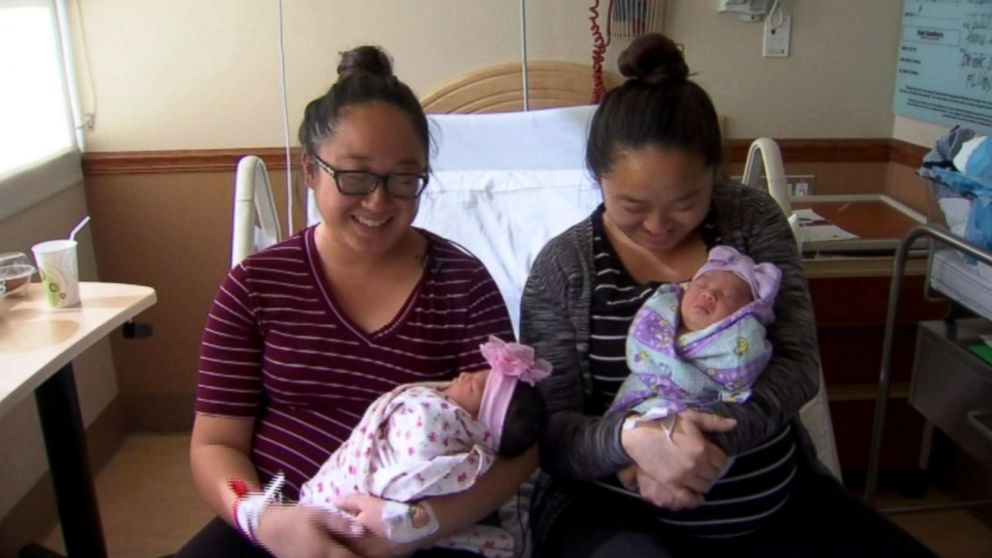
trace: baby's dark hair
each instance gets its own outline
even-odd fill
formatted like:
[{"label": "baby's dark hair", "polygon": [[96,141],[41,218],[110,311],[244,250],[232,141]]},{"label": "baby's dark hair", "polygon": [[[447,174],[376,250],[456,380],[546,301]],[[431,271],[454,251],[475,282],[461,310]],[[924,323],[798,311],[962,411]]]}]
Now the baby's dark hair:
[{"label": "baby's dark hair", "polygon": [[521,454],[534,444],[538,442],[543,432],[546,422],[546,408],[543,398],[535,387],[523,382],[518,382],[515,388],[506,412],[498,451],[499,455],[506,457],[513,457]]},{"label": "baby's dark hair", "polygon": [[338,80],[325,94],[310,102],[305,109],[304,118],[299,130],[299,140],[304,150],[311,155],[316,154],[318,144],[323,140],[334,135],[343,111],[349,106],[376,101],[387,103],[400,109],[408,115],[423,145],[425,162],[429,158],[430,138],[426,116],[419,101],[411,89],[393,74],[391,58],[378,46],[361,46],[344,52],[337,68]]}]

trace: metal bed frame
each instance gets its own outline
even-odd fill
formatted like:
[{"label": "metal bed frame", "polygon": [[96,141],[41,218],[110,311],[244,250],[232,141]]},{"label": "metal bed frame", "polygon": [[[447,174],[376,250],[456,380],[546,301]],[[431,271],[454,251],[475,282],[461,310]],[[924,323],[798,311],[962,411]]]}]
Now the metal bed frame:
[{"label": "metal bed frame", "polygon": [[[917,239],[924,238],[930,239],[930,243],[927,270],[929,275],[935,244],[947,245],[992,267],[992,252],[986,251],[954,235],[944,228],[931,225],[923,225],[914,228],[903,238],[898,246],[894,260],[883,343],[881,367],[877,392],[864,501],[871,507],[875,508],[880,465],[882,439],[884,434],[886,409],[891,387],[891,367],[894,333],[906,262],[913,244]],[[889,514],[921,512],[992,504],[992,499],[884,508],[878,511]],[[929,453],[929,444],[933,431],[933,424],[927,421],[924,432],[921,453]],[[929,279],[926,283],[929,293]]]}]

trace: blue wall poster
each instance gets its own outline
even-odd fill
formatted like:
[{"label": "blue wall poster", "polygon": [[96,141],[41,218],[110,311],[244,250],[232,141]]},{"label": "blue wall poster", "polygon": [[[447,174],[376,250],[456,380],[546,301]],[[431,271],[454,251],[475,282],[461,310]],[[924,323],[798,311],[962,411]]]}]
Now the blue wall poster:
[{"label": "blue wall poster", "polygon": [[982,134],[992,134],[992,0],[904,0],[904,4],[894,100],[894,113],[915,119],[950,126],[957,124],[971,128]]}]

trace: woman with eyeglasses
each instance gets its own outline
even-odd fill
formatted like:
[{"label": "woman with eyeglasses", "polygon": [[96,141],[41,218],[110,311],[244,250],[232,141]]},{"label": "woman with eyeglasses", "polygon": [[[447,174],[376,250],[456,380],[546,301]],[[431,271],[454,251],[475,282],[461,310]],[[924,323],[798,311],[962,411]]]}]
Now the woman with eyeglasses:
[{"label": "woman with eyeglasses", "polygon": [[418,208],[418,196],[428,184],[429,131],[425,114],[411,90],[393,75],[389,57],[377,47],[361,47],[343,54],[338,80],[327,93],[308,104],[300,131],[303,179],[314,191],[322,222],[248,258],[232,270],[221,285],[206,321],[200,353],[196,414],[191,443],[191,467],[199,492],[218,515],[177,556],[349,557],[406,554],[416,551],[416,556],[470,556],[475,554],[437,549],[418,550],[485,517],[511,496],[537,465],[536,447],[515,458],[502,458],[468,491],[407,506],[408,521],[418,528],[431,521],[433,534],[404,548],[378,536],[365,523],[397,512],[396,506],[367,495],[334,503],[351,515],[338,515],[293,504],[302,485],[350,434],[369,404],[400,384],[453,379],[458,373],[488,368],[478,347],[492,335],[512,341],[511,323],[497,286],[481,263],[443,238],[411,226]]}]

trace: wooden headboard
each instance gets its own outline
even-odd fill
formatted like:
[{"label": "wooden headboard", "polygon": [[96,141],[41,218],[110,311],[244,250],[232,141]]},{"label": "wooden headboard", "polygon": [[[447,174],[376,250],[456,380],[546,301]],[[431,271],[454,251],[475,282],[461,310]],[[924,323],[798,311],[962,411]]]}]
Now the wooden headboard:
[{"label": "wooden headboard", "polygon": [[[422,105],[427,113],[481,113],[519,111],[523,109],[523,88],[520,63],[512,63],[489,67],[469,73],[423,98]],[[591,103],[593,88],[592,68],[588,65],[558,61],[536,61],[528,64],[529,109],[583,105]],[[608,90],[623,83],[623,78],[615,74],[604,72],[605,86]]]}]

